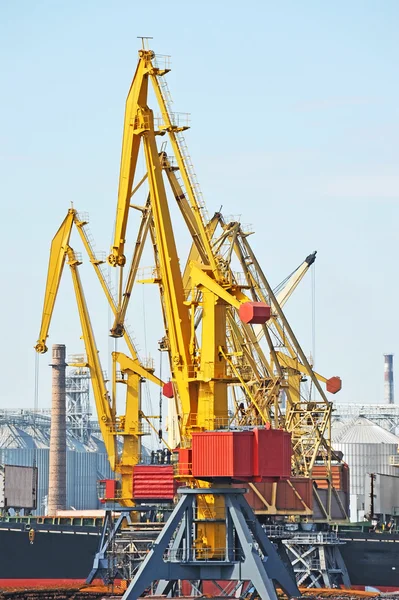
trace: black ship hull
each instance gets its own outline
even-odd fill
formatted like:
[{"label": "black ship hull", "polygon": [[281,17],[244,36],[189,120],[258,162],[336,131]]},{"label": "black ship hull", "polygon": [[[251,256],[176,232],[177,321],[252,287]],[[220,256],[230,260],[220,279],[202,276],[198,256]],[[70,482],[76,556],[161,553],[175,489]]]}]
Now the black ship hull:
[{"label": "black ship hull", "polygon": [[[47,525],[35,524],[33,536],[23,523],[0,523],[0,589],[8,588],[35,587],[74,587],[83,585],[92,568],[94,556],[97,550],[101,532],[99,527],[68,525]],[[345,543],[340,549],[348,570],[352,586],[360,588],[372,587],[387,591],[399,591],[399,534],[387,534],[352,532],[340,532],[340,537]]]},{"label": "black ship hull", "polygon": [[90,572],[93,564],[93,558],[96,552],[100,536],[100,530],[89,526],[59,526],[53,525],[47,526],[37,525],[34,530],[34,535],[23,526],[1,523],[0,528],[0,589],[8,588],[33,587],[72,587],[81,586]]},{"label": "black ship hull", "polygon": [[338,535],[346,543],[340,547],[341,553],[347,567],[352,585],[362,587],[374,587],[383,591],[399,591],[399,534],[379,533],[367,533],[356,531],[343,531]]}]

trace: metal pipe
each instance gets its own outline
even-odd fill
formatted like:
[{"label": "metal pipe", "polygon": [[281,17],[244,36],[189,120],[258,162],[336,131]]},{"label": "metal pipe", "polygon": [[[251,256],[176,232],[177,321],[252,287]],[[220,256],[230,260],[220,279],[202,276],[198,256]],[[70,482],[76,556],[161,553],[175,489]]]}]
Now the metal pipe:
[{"label": "metal pipe", "polygon": [[384,354],[384,400],[386,404],[394,404],[394,393],[393,370],[393,354]]},{"label": "metal pipe", "polygon": [[49,478],[48,507],[47,511],[49,515],[56,515],[57,510],[66,510],[66,384],[65,380],[66,370],[66,345],[58,344],[52,347],[52,395],[51,421],[50,440],[49,467]]}]

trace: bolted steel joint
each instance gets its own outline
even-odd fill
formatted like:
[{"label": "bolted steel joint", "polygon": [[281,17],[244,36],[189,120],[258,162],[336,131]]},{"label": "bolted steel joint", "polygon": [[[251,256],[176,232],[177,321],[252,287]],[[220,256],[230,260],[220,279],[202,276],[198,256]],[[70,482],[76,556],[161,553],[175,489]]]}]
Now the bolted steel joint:
[{"label": "bolted steel joint", "polygon": [[110,330],[110,333],[111,337],[118,338],[123,337],[125,330],[124,326],[122,324],[118,324],[118,325]]},{"label": "bolted steel joint", "polygon": [[113,267],[118,266],[124,266],[126,262],[126,258],[124,255],[120,256],[117,256],[113,254],[110,254],[107,259],[108,263]]},{"label": "bolted steel joint", "polygon": [[155,56],[155,52],[151,50],[140,49],[138,53],[140,58],[144,58],[148,60],[152,60]]},{"label": "bolted steel joint", "polygon": [[48,351],[48,348],[44,342],[37,342],[37,343],[34,348],[35,348],[36,352],[44,354],[45,353]]}]

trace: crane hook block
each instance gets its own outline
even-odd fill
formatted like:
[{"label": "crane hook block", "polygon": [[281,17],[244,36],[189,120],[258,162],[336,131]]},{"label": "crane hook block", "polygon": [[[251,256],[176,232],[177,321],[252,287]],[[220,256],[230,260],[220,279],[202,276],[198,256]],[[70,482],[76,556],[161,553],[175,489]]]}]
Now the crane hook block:
[{"label": "crane hook block", "polygon": [[163,389],[162,391],[163,395],[167,398],[173,398],[174,396],[173,383],[170,381],[163,385]]},{"label": "crane hook block", "polygon": [[326,384],[326,388],[328,392],[334,394],[338,392],[342,389],[342,381],[340,377],[334,376],[327,380]]},{"label": "crane hook block", "polygon": [[239,311],[239,316],[242,322],[249,324],[263,324],[267,322],[271,316],[271,308],[266,303],[260,302],[245,302],[240,306]]}]

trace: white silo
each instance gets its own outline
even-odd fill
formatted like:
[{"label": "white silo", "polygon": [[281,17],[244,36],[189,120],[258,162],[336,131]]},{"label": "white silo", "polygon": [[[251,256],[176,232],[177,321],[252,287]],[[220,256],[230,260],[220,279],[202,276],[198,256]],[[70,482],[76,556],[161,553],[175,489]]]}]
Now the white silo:
[{"label": "white silo", "polygon": [[363,511],[367,512],[368,508],[365,504],[364,496],[365,492],[365,480],[367,474],[376,473],[398,476],[398,468],[390,465],[390,457],[397,454],[399,442],[399,437],[388,431],[364,417],[358,417],[344,423],[338,422],[332,424],[332,445],[335,450],[343,452],[343,460],[348,464],[350,471],[350,485],[351,507],[357,506],[358,515],[352,514],[355,510],[351,508],[351,521],[362,520]]}]

